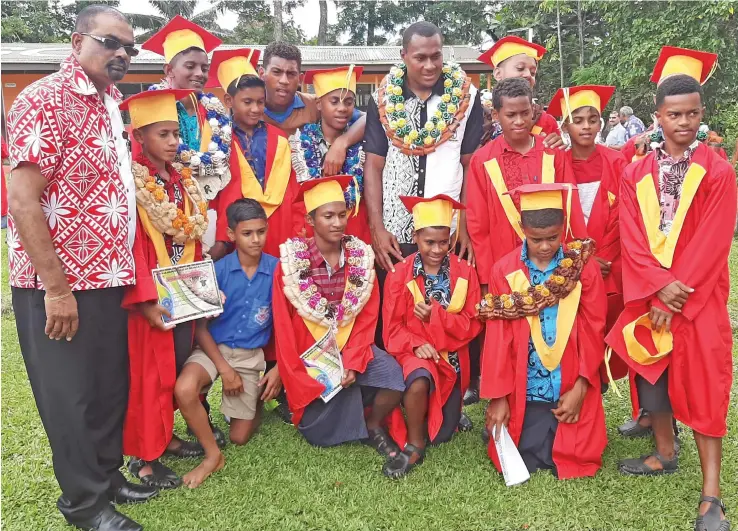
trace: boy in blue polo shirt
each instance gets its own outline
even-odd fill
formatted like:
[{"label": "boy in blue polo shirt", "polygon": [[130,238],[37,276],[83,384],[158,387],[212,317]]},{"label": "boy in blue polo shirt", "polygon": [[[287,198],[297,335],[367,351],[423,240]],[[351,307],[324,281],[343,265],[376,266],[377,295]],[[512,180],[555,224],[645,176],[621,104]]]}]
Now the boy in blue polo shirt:
[{"label": "boy in blue polo shirt", "polygon": [[218,285],[225,297],[224,312],[215,319],[198,321],[195,333],[197,346],[187,361],[176,383],[175,394],[182,415],[205,450],[205,458],[198,466],[183,477],[183,483],[191,488],[197,487],[211,474],[224,466],[225,461],[209,426],[207,414],[199,399],[199,395],[207,390],[220,375],[223,387],[221,412],[231,418],[230,441],[238,445],[246,444],[258,427],[263,402],[274,398],[282,388],[276,367],[260,382],[260,374],[266,367],[263,349],[269,341],[272,331],[272,291],[273,273],[280,260],[262,252],[265,243],[267,230],[267,216],[261,205],[253,199],[245,198],[233,202],[226,210],[228,222],[228,237],[235,245],[235,250],[217,262],[215,268]]}]

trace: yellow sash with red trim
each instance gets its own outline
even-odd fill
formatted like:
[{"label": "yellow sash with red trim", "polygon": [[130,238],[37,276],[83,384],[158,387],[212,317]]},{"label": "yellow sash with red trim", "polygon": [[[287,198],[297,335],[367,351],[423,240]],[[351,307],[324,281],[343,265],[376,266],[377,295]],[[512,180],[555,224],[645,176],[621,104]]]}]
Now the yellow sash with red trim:
[{"label": "yellow sash with red trim", "polygon": [[277,136],[277,151],[268,177],[265,176],[266,186],[262,187],[245,157],[238,141],[233,141],[233,147],[237,154],[241,178],[241,189],[243,197],[257,200],[265,210],[268,218],[282,204],[291,173],[291,159],[289,143],[283,136]]},{"label": "yellow sash with red trim", "polygon": [[[533,342],[537,353],[544,367],[550,372],[559,366],[566,346],[568,342],[576,317],[581,296],[582,284],[578,281],[574,289],[564,298],[559,300],[556,328],[557,332],[556,340],[553,346],[549,346],[544,339],[539,315],[527,316]],[[506,275],[506,279],[512,291],[523,293],[529,288],[530,284],[524,272],[520,269]]]},{"label": "yellow sash with red trim", "polygon": [[[455,314],[459,313],[465,306],[468,290],[468,279],[459,277],[456,282],[449,304],[446,310],[448,313]],[[414,278],[405,285],[412,295],[415,304],[426,301],[424,295],[421,289]],[[448,351],[438,352],[444,360],[448,363]]]}]

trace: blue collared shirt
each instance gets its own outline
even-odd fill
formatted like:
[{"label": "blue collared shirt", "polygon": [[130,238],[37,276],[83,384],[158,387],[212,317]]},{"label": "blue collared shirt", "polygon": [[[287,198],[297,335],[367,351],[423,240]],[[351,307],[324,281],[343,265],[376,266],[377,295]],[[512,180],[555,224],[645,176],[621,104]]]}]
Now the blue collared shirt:
[{"label": "blue collared shirt", "polygon": [[260,121],[254,128],[253,135],[249,137],[250,136],[233,122],[233,132],[238,140],[239,144],[243,151],[245,157],[263,189],[265,184],[266,159],[267,149],[267,129],[266,124],[262,121]]},{"label": "blue collared shirt", "polygon": [[272,331],[272,284],[274,272],[279,262],[276,257],[263,253],[258,267],[251,280],[245,274],[239,261],[236,250],[215,263],[216,276],[219,288],[226,296],[223,314],[209,322],[209,330],[216,344],[224,344],[231,348],[241,348],[250,349],[264,347],[269,341]]},{"label": "blue collared shirt", "polygon": [[[558,402],[560,396],[561,382],[561,370],[560,366],[551,371],[547,370],[543,365],[534,345],[532,338],[529,338],[526,401]],[[561,246],[543,272],[529,259],[527,241],[522,245],[521,258],[529,270],[530,282],[532,286],[543,284],[550,276],[564,257],[563,250]],[[554,306],[545,308],[540,312],[541,331],[546,344],[551,346],[555,343],[557,335],[556,323],[558,314],[558,303]]]}]

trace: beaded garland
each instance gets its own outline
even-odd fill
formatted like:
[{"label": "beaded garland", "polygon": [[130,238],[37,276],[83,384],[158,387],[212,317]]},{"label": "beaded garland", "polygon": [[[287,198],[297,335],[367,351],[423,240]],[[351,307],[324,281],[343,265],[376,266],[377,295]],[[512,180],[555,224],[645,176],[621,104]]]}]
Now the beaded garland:
[{"label": "beaded garland", "polygon": [[567,250],[549,279],[542,284],[530,287],[524,292],[513,292],[509,294],[495,295],[488,293],[476,307],[480,320],[503,319],[512,320],[537,315],[545,308],[555,306],[562,299],[569,295],[576,285],[580,278],[582,270],[589,259],[595,252],[595,242],[591,239],[570,241],[567,245]]},{"label": "beaded garland", "polygon": [[453,135],[463,119],[469,104],[469,89],[471,81],[457,63],[449,62],[444,64],[442,69],[444,92],[436,110],[420,130],[415,129],[406,112],[403,91],[407,70],[405,63],[399,63],[392,67],[388,76],[384,78],[379,88],[378,97],[380,119],[387,135],[395,146],[407,155],[428,155]]},{"label": "beaded garland", "polygon": [[[212,130],[212,136],[207,151],[201,152],[190,147],[181,136],[177,155],[172,165],[179,170],[185,167],[191,168],[193,177],[199,180],[216,177],[220,182],[216,189],[208,185],[204,185],[206,199],[213,199],[217,194],[230,180],[229,162],[232,134],[232,122],[225,107],[215,95],[211,93],[198,92],[196,96],[197,100],[206,110],[206,118]],[[162,83],[150,86],[148,90],[157,90],[171,88],[165,80]]]},{"label": "beaded garland", "polygon": [[[297,174],[298,182],[320,178],[323,174],[321,150],[321,143],[325,141],[320,123],[307,124],[301,129],[298,142],[297,135],[291,139],[293,150],[293,165]],[[358,185],[358,193],[363,194],[363,173],[364,153],[360,142],[350,147],[346,153],[346,157],[341,174],[352,176]],[[344,195],[348,209],[352,209],[356,206],[357,192],[355,184],[351,183],[344,189]]]},{"label": "beaded garland", "polygon": [[307,240],[303,238],[292,238],[280,246],[280,258],[284,283],[284,294],[296,309],[301,317],[324,327],[343,326],[351,321],[363,308],[370,299],[376,275],[374,268],[374,254],[371,247],[359,239],[352,236],[344,236],[343,242],[347,256],[347,284],[341,301],[338,305],[329,304],[318,288],[310,272],[310,257]]}]

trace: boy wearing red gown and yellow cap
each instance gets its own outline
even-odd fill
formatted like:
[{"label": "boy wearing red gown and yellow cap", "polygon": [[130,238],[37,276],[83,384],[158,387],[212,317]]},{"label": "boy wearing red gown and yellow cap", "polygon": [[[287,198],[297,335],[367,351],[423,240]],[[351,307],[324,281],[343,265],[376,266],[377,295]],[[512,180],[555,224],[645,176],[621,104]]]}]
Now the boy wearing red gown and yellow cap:
[{"label": "boy wearing red gown and yellow cap", "polygon": [[[323,173],[324,160],[332,144],[347,132],[356,106],[356,84],[362,73],[364,68],[351,65],[327,70],[312,70],[305,73],[304,83],[313,85],[321,118],[316,122],[307,124],[298,129],[295,134],[290,137],[293,165],[299,183],[322,177]],[[346,158],[340,173],[351,176],[353,180],[344,191],[348,209],[353,212],[348,221],[346,233],[367,242],[371,242],[366,208],[362,206],[364,153],[361,141],[349,147],[346,152]]]},{"label": "boy wearing red gown and yellow cap", "polygon": [[462,398],[469,384],[470,371],[469,344],[480,332],[481,326],[476,317],[475,305],[481,297],[476,271],[465,261],[460,261],[452,252],[451,226],[455,212],[464,209],[462,205],[444,194],[429,198],[400,196],[401,201],[413,215],[415,241],[419,251],[398,264],[394,272],[389,273],[384,289],[383,322],[383,339],[388,352],[402,364],[406,387],[404,405],[407,418],[407,443],[401,453],[385,465],[384,474],[392,478],[402,477],[424,460],[426,440],[438,444],[449,441],[455,432],[461,416]]},{"label": "boy wearing red gown and yellow cap", "polygon": [[260,54],[259,50],[243,48],[231,50],[217,50],[212,57],[212,74],[205,88],[220,86],[226,92],[225,103],[232,116],[232,140],[230,160],[231,180],[210,205],[217,213],[215,243],[209,253],[216,261],[229,252],[228,221],[225,212],[229,205],[240,198],[251,198],[257,200],[267,213],[269,229],[264,249],[265,253],[275,256],[279,255],[279,245],[289,238],[297,235],[304,228],[304,213],[293,204],[299,189],[291,164],[290,146],[286,136],[280,129],[263,121],[266,96],[264,81],[258,77],[256,69]]},{"label": "boy wearing red gown and yellow cap", "polygon": [[[524,234],[523,244],[496,262],[489,280],[489,293],[480,305],[480,316],[486,320],[486,333],[482,360],[481,397],[491,399],[486,412],[486,429],[496,438],[500,438],[502,426],[506,426],[529,471],[550,468],[559,479],[593,476],[601,466],[601,457],[607,442],[599,370],[604,358],[605,296],[601,272],[593,259],[592,240],[576,240],[563,245],[564,235],[569,229],[564,212],[573,208],[572,185],[563,184],[523,185],[512,193],[519,196],[521,228]],[[489,441],[488,452],[499,471],[500,465],[494,439]]]},{"label": "boy wearing red gown and yellow cap", "polygon": [[640,405],[650,413],[656,448],[650,456],[620,461],[620,471],[628,475],[656,475],[676,472],[678,468],[678,455],[674,447],[672,417],[692,428],[699,453],[703,479],[696,530],[729,530],[720,498],[720,474],[722,439],[727,433],[726,423],[733,370],[731,326],[726,304],[729,293],[728,261],[736,216],[736,175],[730,165],[711,149],[696,139],[704,109],[703,91],[697,76],[674,73],[660,82],[656,95],[657,115],[665,140],[644,158],[626,167],[621,184],[620,232],[623,250],[623,282],[625,309],[607,337],[608,344],[636,374],[636,384]]},{"label": "boy wearing red gown and yellow cap", "polygon": [[[332,446],[351,441],[364,440],[387,458],[395,456],[400,450],[382,426],[389,415],[393,427],[402,426],[402,416],[398,408],[405,388],[400,365],[390,355],[374,346],[375,329],[379,310],[379,297],[374,268],[374,256],[371,247],[357,238],[344,235],[348,214],[343,191],[352,179],[348,175],[308,181],[303,184],[298,199],[304,201],[308,214],[305,221],[313,228],[314,238],[292,238],[280,246],[281,264],[274,277],[273,310],[278,365],[294,424],[309,443],[318,446]],[[340,391],[327,402],[321,399],[327,386],[311,376],[300,356],[332,329],[341,355],[344,370]],[[371,406],[371,411],[365,419],[364,406]]]},{"label": "boy wearing red gown and yellow cap", "polygon": [[[510,78],[524,78],[530,85],[532,90],[535,86],[538,64],[546,52],[546,48],[515,36],[508,36],[499,40],[488,50],[479,56],[478,60],[493,67],[493,77],[498,82]],[[545,136],[545,142],[552,147],[557,147],[561,144],[559,126],[554,117],[543,109],[539,104],[533,104],[534,118],[531,134]],[[498,122],[494,121],[488,125],[482,145],[496,138],[503,133]],[[484,97],[485,107],[491,110],[491,97]]]},{"label": "boy wearing red gown and yellow cap", "polygon": [[[564,152],[545,148],[541,137],[530,133],[533,120],[532,92],[528,83],[519,77],[501,81],[493,90],[495,113],[504,134],[474,152],[470,165],[470,175],[467,196],[467,219],[468,231],[474,247],[480,283],[483,287],[488,284],[490,273],[495,262],[520,245],[524,234],[520,227],[516,199],[505,193],[525,184],[558,183],[575,183],[570,163]],[[586,237],[586,226],[578,197],[575,190],[569,223],[575,237]]]},{"label": "boy wearing red gown and yellow cap", "polygon": [[159,458],[165,453],[185,457],[201,455],[203,450],[199,445],[173,437],[174,411],[174,387],[176,379],[191,351],[194,331],[192,321],[172,327],[164,323],[163,316],[168,316],[168,311],[158,303],[157,289],[152,274],[153,269],[202,260],[201,238],[207,228],[206,203],[200,188],[186,168],[180,174],[171,164],[177,152],[179,137],[176,102],[190,92],[181,90],[144,91],[124,101],[120,107],[130,113],[134,137],[143,149],[132,165],[135,184],[138,220],[133,249],[135,264],[136,284],[126,290],[123,305],[129,312],[129,350],[130,366],[129,399],[124,428],[123,452],[131,457],[128,470],[145,484],[161,488],[176,488],[182,481],[172,470],[160,463]]}]

